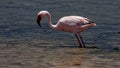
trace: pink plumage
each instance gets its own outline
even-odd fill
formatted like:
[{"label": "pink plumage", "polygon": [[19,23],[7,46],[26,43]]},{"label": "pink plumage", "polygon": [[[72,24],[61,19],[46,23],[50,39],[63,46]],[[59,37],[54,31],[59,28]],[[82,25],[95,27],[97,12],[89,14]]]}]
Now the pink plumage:
[{"label": "pink plumage", "polygon": [[85,47],[85,45],[80,34],[80,32],[81,32],[90,28],[94,26],[96,26],[96,24],[94,22],[87,18],[79,16],[65,16],[59,19],[59,20],[56,25],[53,25],[51,21],[51,14],[47,11],[41,11],[38,13],[37,22],[39,25],[40,26],[41,26],[40,21],[41,21],[43,17],[47,16],[48,18],[48,25],[53,29],[62,31],[66,32],[70,32],[74,33],[78,41],[79,45],[79,47]]}]

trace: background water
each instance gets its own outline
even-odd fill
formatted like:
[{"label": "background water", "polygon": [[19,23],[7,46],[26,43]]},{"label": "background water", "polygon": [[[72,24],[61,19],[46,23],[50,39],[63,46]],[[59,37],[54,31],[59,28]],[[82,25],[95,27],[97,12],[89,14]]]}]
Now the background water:
[{"label": "background water", "polygon": [[[19,0],[1,0],[0,3],[0,61],[0,68],[31,68],[62,68],[109,68],[119,68],[120,66],[120,36],[120,28],[119,30],[120,24],[120,0],[103,0],[105,1],[97,0],[53,0],[55,1],[49,0],[44,0],[46,1],[40,0],[23,0],[25,1]],[[42,22],[42,28],[38,28],[40,27],[36,24],[36,19],[37,13],[41,10],[47,10],[51,13],[52,17],[52,21],[55,25],[57,21],[58,21],[60,17],[68,15],[78,15],[90,18],[96,22],[97,26],[86,31],[82,33],[82,35],[85,41],[85,43],[88,48],[78,48],[78,45],[76,39],[73,34],[64,32],[51,30],[48,26],[45,18]],[[110,63],[113,62],[115,63]]]}]

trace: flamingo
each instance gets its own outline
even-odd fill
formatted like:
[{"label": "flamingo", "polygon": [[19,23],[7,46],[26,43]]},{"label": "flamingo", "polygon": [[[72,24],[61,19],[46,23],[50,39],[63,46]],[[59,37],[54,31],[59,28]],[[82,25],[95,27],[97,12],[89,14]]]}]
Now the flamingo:
[{"label": "flamingo", "polygon": [[51,19],[51,15],[48,11],[44,10],[39,12],[38,11],[37,17],[37,21],[36,19],[37,24],[41,27],[41,23],[39,22],[43,19],[41,18],[44,18],[46,15],[48,19],[48,23],[49,27],[50,27],[55,30],[58,30],[66,32],[74,33],[76,37],[80,48],[85,48],[85,44],[81,35],[79,34],[82,32],[92,27],[96,26],[96,24],[91,20],[85,17],[79,16],[65,16],[59,19],[59,20],[56,25],[52,24]]}]

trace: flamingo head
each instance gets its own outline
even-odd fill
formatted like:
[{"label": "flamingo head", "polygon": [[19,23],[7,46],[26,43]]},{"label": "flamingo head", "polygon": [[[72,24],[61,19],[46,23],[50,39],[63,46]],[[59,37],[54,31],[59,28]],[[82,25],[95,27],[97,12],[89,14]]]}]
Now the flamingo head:
[{"label": "flamingo head", "polygon": [[41,27],[41,23],[39,22],[43,19],[42,18],[48,15],[48,11],[40,11],[37,16],[37,21],[36,19],[37,24]]}]

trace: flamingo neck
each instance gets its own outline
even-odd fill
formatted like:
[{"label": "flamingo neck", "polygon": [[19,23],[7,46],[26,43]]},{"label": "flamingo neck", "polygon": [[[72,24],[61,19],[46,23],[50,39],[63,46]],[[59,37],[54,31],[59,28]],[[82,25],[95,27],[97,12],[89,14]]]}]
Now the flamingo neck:
[{"label": "flamingo neck", "polygon": [[56,25],[53,25],[51,19],[51,14],[49,13],[47,14],[48,18],[48,23],[49,27],[52,27],[50,28],[55,29],[56,27]]}]

